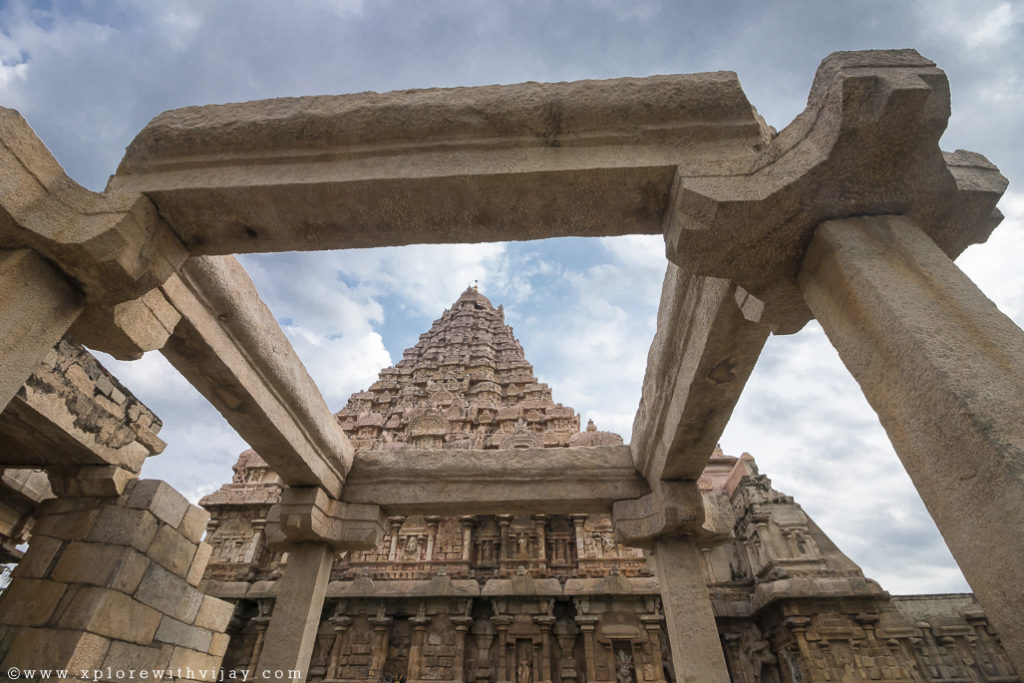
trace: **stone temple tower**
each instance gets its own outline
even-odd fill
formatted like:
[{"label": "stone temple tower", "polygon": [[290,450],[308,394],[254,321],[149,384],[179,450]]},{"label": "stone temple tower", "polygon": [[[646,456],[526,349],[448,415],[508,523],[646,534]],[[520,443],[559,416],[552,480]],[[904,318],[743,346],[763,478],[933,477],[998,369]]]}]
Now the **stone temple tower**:
[{"label": "stone temple tower", "polygon": [[[660,683],[674,679],[656,578],[642,551],[617,544],[608,514],[516,514],[392,517],[379,548],[342,554],[335,559],[309,674],[309,680],[507,683]],[[732,524],[732,533],[700,554],[732,680],[749,683],[832,680],[1018,680],[973,595],[892,597],[843,554],[790,497],[775,491],[748,454],[733,458],[716,449],[699,481],[707,502]],[[499,307],[469,287],[394,367],[383,369],[374,385],[353,395],[336,416],[356,449],[509,449],[622,444],[622,436],[598,430],[591,421],[582,432],[577,412],[553,401],[550,388],[539,381]],[[207,540],[214,550],[203,585],[210,594],[236,603],[225,668],[250,671],[257,659],[275,599],[275,582],[288,558],[266,548],[263,526],[282,489],[280,479],[257,454],[248,450],[238,459],[233,480],[200,502],[212,515]]]}]

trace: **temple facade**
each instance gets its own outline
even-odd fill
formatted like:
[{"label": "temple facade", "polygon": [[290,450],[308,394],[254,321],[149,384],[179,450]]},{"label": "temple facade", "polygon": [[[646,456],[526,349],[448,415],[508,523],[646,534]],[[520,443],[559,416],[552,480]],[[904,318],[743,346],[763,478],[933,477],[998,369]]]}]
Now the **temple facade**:
[{"label": "temple facade", "polygon": [[[335,558],[309,670],[309,681],[368,681],[518,683],[675,683],[657,576],[643,551],[617,543],[609,514],[585,513],[560,515],[520,514],[391,516],[381,544],[372,550],[342,552]],[[775,490],[748,453],[731,457],[718,448],[698,481],[702,493],[731,524],[731,534],[705,542],[700,558],[730,676],[741,683],[824,681],[1020,681],[974,595],[891,596],[842,553],[791,497]],[[592,421],[581,431],[580,414],[552,400],[551,389],[539,381],[499,307],[471,287],[368,390],[354,394],[336,417],[355,448],[364,450],[441,449],[467,450],[604,446],[622,444],[622,436],[598,430]],[[224,669],[251,673],[259,658],[288,556],[270,549],[264,527],[285,486],[281,478],[251,449],[238,457],[232,481],[200,502],[211,514],[206,541],[213,549],[201,587],[210,595],[235,603]]]}]

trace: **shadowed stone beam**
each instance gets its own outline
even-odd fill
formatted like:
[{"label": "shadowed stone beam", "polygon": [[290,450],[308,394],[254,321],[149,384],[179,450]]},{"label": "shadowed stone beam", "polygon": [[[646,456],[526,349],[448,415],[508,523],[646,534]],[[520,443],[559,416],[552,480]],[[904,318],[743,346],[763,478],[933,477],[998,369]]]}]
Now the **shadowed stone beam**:
[{"label": "shadowed stone beam", "polygon": [[1024,622],[1021,618],[1024,538],[1024,332],[994,306],[922,230],[906,217],[880,216],[828,221],[817,229],[799,279],[806,301],[880,418],[902,462],[1018,670],[1024,670]]},{"label": "shadowed stone beam", "polygon": [[608,512],[615,500],[638,498],[649,492],[650,488],[634,467],[628,446],[587,447],[492,450],[435,450],[357,451],[352,468],[347,477],[341,500],[350,503],[378,503],[388,515],[433,514],[493,514],[515,512],[566,514],[577,512]]},{"label": "shadowed stone beam", "polygon": [[[46,341],[28,336],[22,342],[38,341],[38,361],[71,324],[76,340],[120,358],[135,358],[163,343],[177,319],[153,290],[183,263],[188,254],[176,234],[161,220],[151,202],[139,193],[91,192],[71,181],[22,117],[14,109],[0,109],[0,249],[30,249],[57,268],[80,299],[81,312],[73,312],[68,285],[52,285],[53,275],[36,277],[36,282],[19,289],[5,287],[2,294],[28,303],[35,295],[40,321],[53,305],[38,298],[38,287],[49,286],[53,296],[62,301],[63,316],[49,314],[53,324]],[[5,326],[3,337],[18,336],[18,329]],[[10,396],[0,390],[0,406],[5,405]],[[32,370],[27,367],[22,382]]]},{"label": "shadowed stone beam", "polygon": [[289,486],[320,486],[336,499],[353,458],[351,445],[269,309],[261,300],[249,276],[233,256],[193,258],[161,287],[164,295],[182,317],[162,351],[175,368],[213,404],[242,437],[265,459]]},{"label": "shadowed stone beam", "polygon": [[29,378],[40,361],[49,353],[81,311],[81,300],[74,288],[63,275],[31,250],[21,249],[8,251],[0,250],[0,319],[3,329],[0,339],[0,412],[6,407]]},{"label": "shadowed stone beam", "polygon": [[750,173],[767,134],[765,125],[748,102],[733,72],[563,83],[514,85],[295,98],[179,109],[159,115],[133,140],[109,188],[143,193],[155,202],[194,255],[549,238],[564,235],[659,234],[675,174],[717,176]]}]

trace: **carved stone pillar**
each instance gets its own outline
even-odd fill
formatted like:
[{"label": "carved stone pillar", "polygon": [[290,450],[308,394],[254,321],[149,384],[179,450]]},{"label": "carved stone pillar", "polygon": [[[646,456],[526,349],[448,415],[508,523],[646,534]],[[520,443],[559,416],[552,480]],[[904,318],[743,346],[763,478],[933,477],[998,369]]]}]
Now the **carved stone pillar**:
[{"label": "carved stone pillar", "polygon": [[508,629],[513,621],[513,617],[509,615],[499,615],[491,618],[497,629],[498,648],[499,656],[498,661],[497,682],[502,683],[510,680],[508,676]]},{"label": "carved stone pillar", "polygon": [[709,547],[704,547],[700,549],[702,567],[706,578],[709,583],[716,583],[717,581],[711,560],[711,555],[712,549]]},{"label": "carved stone pillar", "polygon": [[345,634],[351,624],[351,618],[343,615],[334,615],[329,620],[333,627],[335,635],[330,654],[326,677],[329,679],[339,677],[338,665]]},{"label": "carved stone pillar", "polygon": [[441,520],[441,516],[428,516],[424,518],[428,526],[427,543],[425,561],[433,561],[433,557],[439,525]]},{"label": "carved stone pillar", "polygon": [[539,627],[541,631],[540,658],[540,666],[538,670],[539,679],[541,683],[547,683],[551,681],[551,636],[552,628],[556,620],[555,616],[534,616],[533,620]]},{"label": "carved stone pillar", "polygon": [[472,545],[472,529],[475,522],[475,517],[466,515],[459,517],[459,521],[462,528],[462,561],[467,563],[471,561]]},{"label": "carved stone pillar", "polygon": [[397,560],[398,545],[399,535],[399,531],[405,519],[404,515],[397,517],[389,517],[387,521],[390,531],[390,542],[388,559],[391,563]]},{"label": "carved stone pillar", "polygon": [[383,609],[382,607],[376,616],[369,618],[369,622],[373,628],[373,632],[371,646],[372,650],[371,657],[370,669],[378,673],[372,675],[378,675],[385,667],[389,643],[392,618],[383,614]]},{"label": "carved stone pillar", "polygon": [[535,525],[537,544],[537,551],[536,556],[539,561],[546,562],[546,535],[545,530],[548,519],[548,515],[541,514],[537,514],[532,516]]},{"label": "carved stone pillar", "polygon": [[582,559],[584,556],[584,523],[589,516],[583,513],[569,515],[574,526],[575,536],[575,542],[577,554],[577,559]]},{"label": "carved stone pillar", "polygon": [[809,672],[811,667],[812,659],[806,638],[806,631],[811,622],[810,617],[802,616],[793,616],[785,619],[784,624],[794,637],[800,657],[801,661],[799,662],[800,670],[805,673]]},{"label": "carved stone pillar", "polygon": [[491,620],[480,620],[474,622],[473,635],[476,651],[476,662],[475,675],[477,683],[485,683],[491,680],[493,673],[491,668],[489,655],[495,632],[495,627]]},{"label": "carved stone pillar", "polygon": [[584,637],[586,675],[587,683],[594,683],[597,679],[596,669],[595,632],[598,617],[594,615],[577,615],[575,619]]},{"label": "carved stone pillar", "polygon": [[250,679],[254,678],[254,672],[256,671],[257,663],[262,652],[267,627],[270,621],[270,616],[264,612],[268,609],[267,601],[259,601],[259,615],[252,618],[251,621],[254,625],[256,636],[250,656],[249,663],[247,669],[248,673],[247,677]]},{"label": "carved stone pillar", "polygon": [[1024,420],[1024,332],[996,307],[917,225],[901,216],[871,216],[823,222],[816,230],[798,279],[804,298],[877,414],[905,468],[1018,670],[1024,672],[1024,620],[1019,618],[1020,586],[1024,581],[1024,524]]},{"label": "carved stone pillar", "polygon": [[661,624],[664,620],[663,616],[659,614],[644,614],[639,617],[647,633],[651,649],[651,656],[653,661],[655,676],[655,681],[659,682],[664,681],[664,671],[662,665]]},{"label": "carved stone pillar", "polygon": [[578,679],[578,673],[575,667],[575,660],[573,656],[574,645],[579,631],[571,621],[564,619],[556,623],[554,630],[561,652],[558,678],[561,683],[576,683]]},{"label": "carved stone pillar", "polygon": [[496,515],[500,530],[500,540],[501,546],[499,555],[500,560],[511,559],[514,555],[511,551],[509,540],[509,527],[512,520],[512,515]]},{"label": "carved stone pillar", "polygon": [[473,621],[472,617],[464,616],[451,617],[451,621],[454,625],[456,630],[455,639],[455,655],[453,665],[453,675],[452,680],[456,683],[464,683],[465,677],[464,669],[465,663],[465,641],[467,632]]},{"label": "carved stone pillar", "polygon": [[425,632],[430,622],[431,618],[422,613],[409,619],[413,629],[412,637],[409,652],[409,665],[408,680],[411,682],[420,680],[422,667],[422,648],[425,636]]}]

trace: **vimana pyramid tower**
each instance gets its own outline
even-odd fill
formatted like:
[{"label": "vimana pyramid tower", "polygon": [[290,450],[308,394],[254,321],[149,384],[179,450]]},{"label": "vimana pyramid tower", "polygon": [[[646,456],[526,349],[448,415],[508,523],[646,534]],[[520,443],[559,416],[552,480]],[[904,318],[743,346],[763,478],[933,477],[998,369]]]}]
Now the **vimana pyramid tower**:
[{"label": "vimana pyramid tower", "polygon": [[[308,680],[358,682],[382,680],[499,683],[656,683],[675,680],[656,578],[642,551],[617,545],[608,514],[391,517],[383,543],[376,550],[345,553],[335,559]],[[790,497],[775,491],[749,454],[731,457],[716,449],[699,482],[705,494],[718,497],[734,520],[732,537],[702,551],[702,564],[732,680],[748,683],[814,681],[1019,681],[983,611],[970,594],[892,597],[843,554]],[[621,436],[598,430],[591,421],[582,432],[578,413],[553,401],[550,388],[539,381],[499,307],[471,287],[366,391],[354,394],[336,417],[357,449],[503,449],[622,444]],[[267,548],[263,527],[283,485],[256,452],[240,455],[232,481],[200,502],[212,514],[207,541],[214,550],[203,585],[207,593],[236,603],[225,670],[254,668],[275,601],[275,582],[288,558]]]}]

